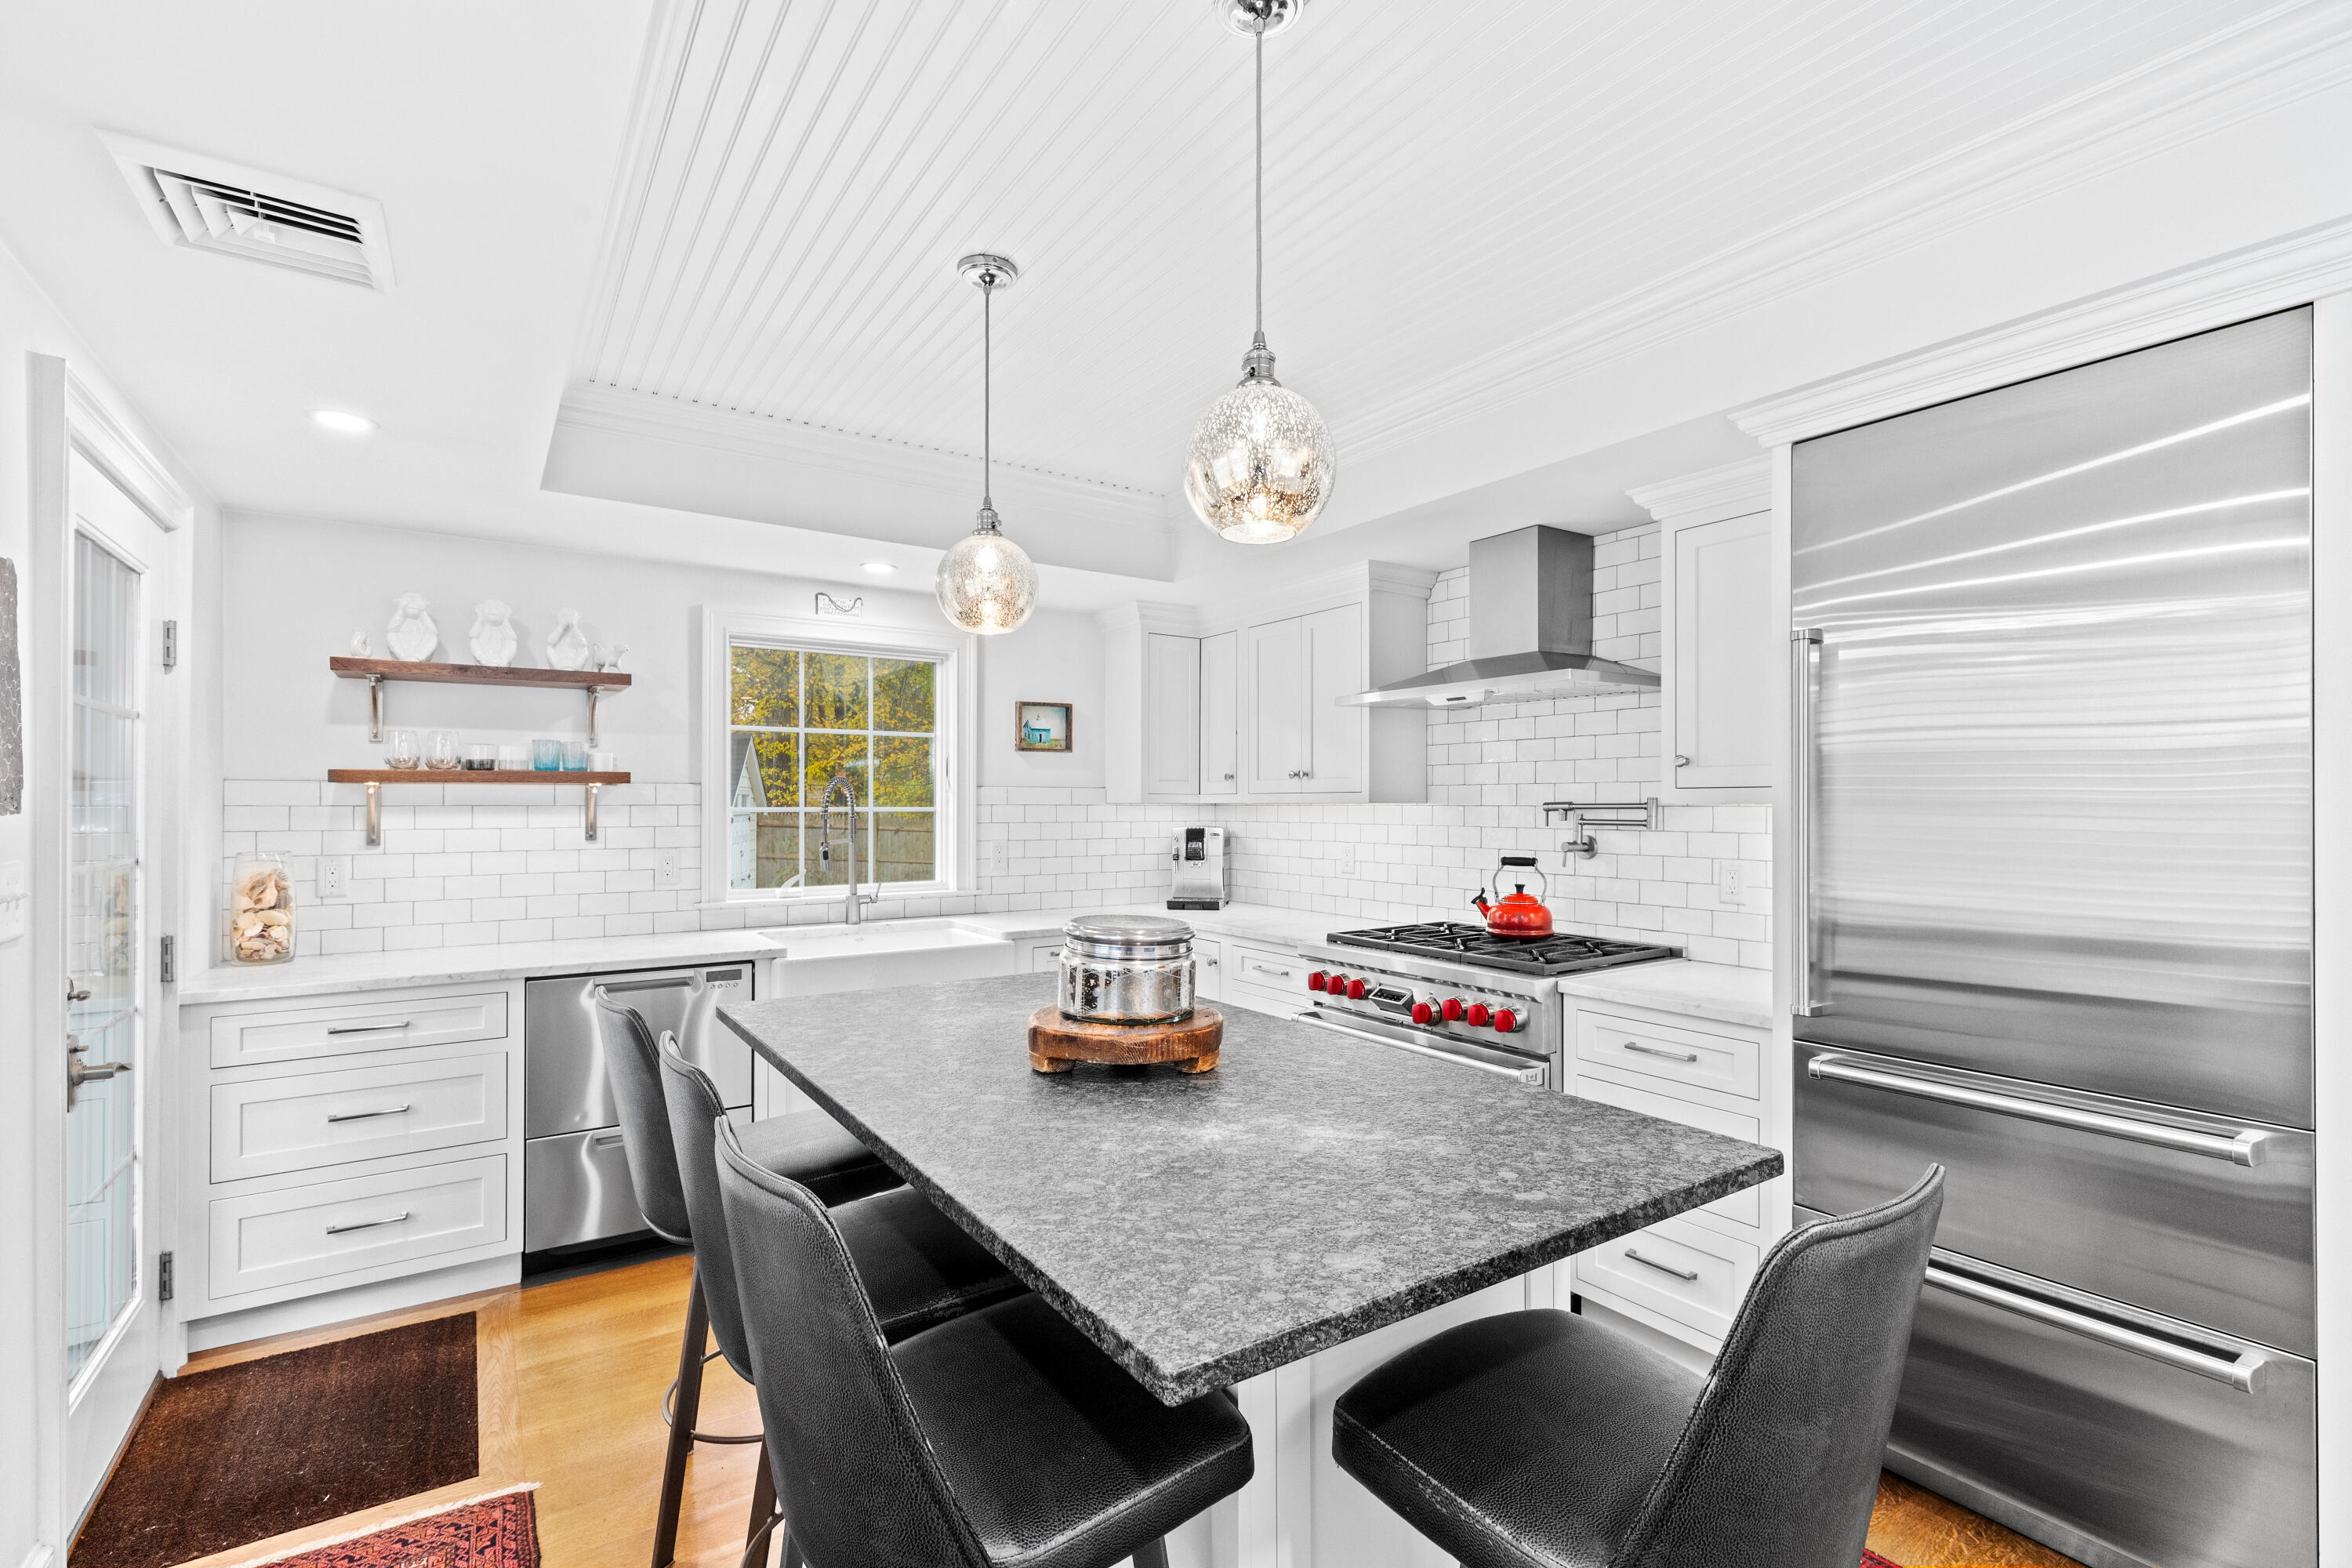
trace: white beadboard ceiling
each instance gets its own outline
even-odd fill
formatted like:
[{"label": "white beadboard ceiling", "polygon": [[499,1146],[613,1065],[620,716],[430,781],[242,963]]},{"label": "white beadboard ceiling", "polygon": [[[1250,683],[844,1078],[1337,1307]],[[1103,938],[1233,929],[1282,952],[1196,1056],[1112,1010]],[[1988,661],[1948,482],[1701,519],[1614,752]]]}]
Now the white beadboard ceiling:
[{"label": "white beadboard ceiling", "polygon": [[[1250,46],[1222,29],[1203,0],[681,0],[648,81],[572,368],[594,397],[660,399],[667,421],[696,408],[960,455],[979,447],[979,301],[951,264],[975,247],[1013,255],[1024,277],[996,305],[999,459],[1174,507],[1181,447],[1202,406],[1236,376],[1250,329]],[[1267,45],[1267,331],[1286,380],[1318,403],[1340,440],[1343,491],[1353,459],[1443,433],[1481,373],[1532,344],[1574,353],[1581,322],[1622,324],[1605,308],[1849,209],[1858,229],[1952,188],[1917,176],[2210,58],[2240,33],[2309,6],[2250,7],[2245,0],[1738,0],[1630,5],[1619,0],[1315,0],[1299,26]]]}]

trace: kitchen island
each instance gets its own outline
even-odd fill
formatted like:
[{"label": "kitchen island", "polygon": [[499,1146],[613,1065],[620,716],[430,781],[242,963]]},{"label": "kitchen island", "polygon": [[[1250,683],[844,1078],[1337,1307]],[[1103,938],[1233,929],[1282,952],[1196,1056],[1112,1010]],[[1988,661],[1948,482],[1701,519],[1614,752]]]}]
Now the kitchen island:
[{"label": "kitchen island", "polygon": [[1027,1068],[1025,1019],[1055,993],[1051,975],[1019,975],[951,984],[728,1005],[719,1015],[762,1057],[848,1128],[1164,1401],[1234,1385],[1257,1437],[1258,1479],[1171,1541],[1171,1561],[1216,1565],[1434,1564],[1446,1561],[1329,1463],[1328,1405],[1362,1371],[1412,1342],[1470,1317],[1551,1302],[1546,1265],[1779,1174],[1777,1152],[1618,1108],[1510,1084],[1256,1013],[1228,1010],[1222,1066],[1211,1074],[1092,1068],[1048,1077]]}]

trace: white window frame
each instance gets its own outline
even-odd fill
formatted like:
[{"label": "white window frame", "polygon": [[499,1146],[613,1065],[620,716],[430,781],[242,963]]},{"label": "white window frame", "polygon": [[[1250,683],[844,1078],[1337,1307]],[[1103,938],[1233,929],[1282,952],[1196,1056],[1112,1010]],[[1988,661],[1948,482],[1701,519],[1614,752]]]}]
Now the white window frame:
[{"label": "white window frame", "polygon": [[729,858],[731,781],[728,777],[731,647],[738,641],[761,642],[809,650],[887,658],[920,657],[938,662],[935,757],[939,773],[935,827],[938,877],[924,882],[860,884],[878,892],[885,904],[908,899],[939,899],[973,887],[972,839],[977,759],[977,653],[974,637],[950,630],[785,616],[757,610],[706,606],[700,609],[699,681],[695,694],[700,790],[702,893],[705,907],[748,908],[844,902],[843,888],[739,889],[730,886]]}]

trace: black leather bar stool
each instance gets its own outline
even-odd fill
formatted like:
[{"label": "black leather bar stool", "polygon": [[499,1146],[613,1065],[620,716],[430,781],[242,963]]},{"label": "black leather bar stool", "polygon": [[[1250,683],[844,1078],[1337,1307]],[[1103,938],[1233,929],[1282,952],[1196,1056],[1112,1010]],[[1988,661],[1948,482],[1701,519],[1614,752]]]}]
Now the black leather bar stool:
[{"label": "black leather bar stool", "polygon": [[[666,1239],[698,1248],[678,1362],[665,1418],[670,1423],[652,1559],[654,1568],[665,1568],[673,1559],[687,1460],[696,1441],[757,1443],[761,1434],[713,1434],[696,1431],[707,1340],[715,1316],[733,1316],[734,1276],[703,1255],[711,1239],[724,1240],[715,1205],[708,1237],[698,1237],[674,1142],[659,1050],[641,1014],[600,990],[596,994],[600,1038],[623,1132],[624,1150],[640,1208],[650,1227]],[[763,1120],[750,1137],[759,1161],[805,1184],[823,1202],[850,1204],[872,1195],[904,1194],[937,1223],[922,1224],[919,1215],[896,1226],[873,1225],[890,1266],[876,1265],[876,1279],[903,1292],[885,1307],[886,1315],[908,1320],[907,1333],[938,1320],[942,1279],[974,1305],[1021,1289],[995,1260],[913,1194],[862,1144],[820,1112]],[[695,1142],[699,1169],[710,1161],[707,1131]],[[707,1078],[690,1068],[714,1102],[719,1098]],[[749,1376],[748,1362],[735,1361],[736,1369]],[[698,996],[688,1019],[704,1010]]]},{"label": "black leather bar stool", "polygon": [[829,1211],[804,1185],[761,1167],[724,1121],[716,1122],[719,1178],[772,1468],[789,1525],[786,1563],[802,1550],[817,1568],[914,1563],[947,1568],[1108,1568],[1127,1559],[1164,1563],[1160,1537],[1247,1482],[1254,1469],[1249,1429],[1232,1402],[1213,1393],[1169,1409],[1033,1294],[1003,1301],[887,1346],[838,1210]]},{"label": "black leather bar stool", "polygon": [[1911,1191],[1885,1205],[1791,1232],[1769,1253],[1706,1378],[1580,1317],[1549,1310],[1510,1313],[1457,1326],[1399,1355],[1357,1382],[1336,1404],[1332,1448],[1338,1463],[1465,1568],[1851,1568],[1861,1557],[1917,1300],[1942,1203],[1943,1168],[1935,1165]]},{"label": "black leather bar stool", "polygon": [[[835,1225],[845,1240],[884,1339],[896,1342],[978,1308],[1023,1293],[1026,1288],[919,1193],[904,1185],[830,1206]],[[702,1278],[709,1326],[730,1366],[748,1382],[755,1381],[744,1330],[740,1294],[719,1186],[715,1130],[727,1120],[717,1086],[707,1073],[681,1055],[676,1038],[665,1033],[660,1043],[660,1060],[679,1176],[692,1221],[697,1268]],[[772,1471],[763,1436],[746,1541],[762,1543],[775,1508]],[[789,1175],[783,1163],[764,1157],[772,1130],[784,1118],[751,1123],[737,1131],[738,1146],[761,1168]]]}]

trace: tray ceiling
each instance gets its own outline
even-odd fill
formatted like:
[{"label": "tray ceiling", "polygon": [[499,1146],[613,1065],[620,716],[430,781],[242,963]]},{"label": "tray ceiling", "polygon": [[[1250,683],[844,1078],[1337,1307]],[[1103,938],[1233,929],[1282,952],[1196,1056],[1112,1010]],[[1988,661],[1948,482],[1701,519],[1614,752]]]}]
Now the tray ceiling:
[{"label": "tray ceiling", "polygon": [[[1205,402],[1235,378],[1250,329],[1249,45],[1223,32],[1202,0],[1105,5],[1066,0],[687,0],[653,63],[573,367],[608,411],[617,396],[661,399],[666,421],[698,408],[952,455],[978,449],[979,302],[951,264],[976,247],[1014,256],[1024,277],[996,305],[999,458],[1171,510],[1182,441]],[[1890,186],[2169,65],[2285,6],[2251,14],[2241,0],[1823,0],[1811,4],[1711,0],[1669,6],[1513,0],[1454,7],[1392,0],[1317,0],[1300,26],[1267,45],[1267,331],[1286,380],[1318,403],[1350,456],[1443,432],[1452,384],[1532,343],[1573,352],[1580,322],[1802,222],[1875,199],[1855,223],[1885,223]]]}]

